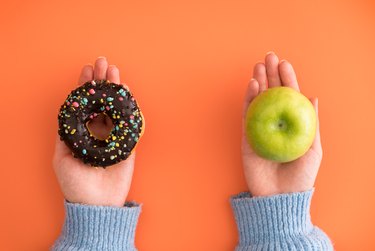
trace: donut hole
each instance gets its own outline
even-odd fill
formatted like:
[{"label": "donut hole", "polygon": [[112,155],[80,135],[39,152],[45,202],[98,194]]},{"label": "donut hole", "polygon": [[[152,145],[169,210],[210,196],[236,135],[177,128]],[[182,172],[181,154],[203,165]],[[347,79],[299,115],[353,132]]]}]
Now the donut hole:
[{"label": "donut hole", "polygon": [[100,113],[95,117],[87,122],[86,125],[91,135],[97,139],[102,140],[104,140],[108,138],[112,131],[114,127],[114,125],[110,117],[105,113]]}]

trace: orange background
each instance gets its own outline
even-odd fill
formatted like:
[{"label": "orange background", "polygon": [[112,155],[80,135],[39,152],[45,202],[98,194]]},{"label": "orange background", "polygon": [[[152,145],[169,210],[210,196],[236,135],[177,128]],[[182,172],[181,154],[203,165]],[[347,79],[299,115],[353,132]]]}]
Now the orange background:
[{"label": "orange background", "polygon": [[240,136],[242,99],[255,63],[263,58],[267,51],[273,50],[282,58],[288,59],[295,67],[302,91],[307,97],[318,96],[324,157],[317,181],[311,212],[313,221],[331,237],[337,250],[375,250],[374,225],[375,198],[374,193],[375,160],[374,156],[375,124],[375,5],[373,1],[278,1],[203,0],[175,1],[1,1],[0,15],[1,133],[1,165],[0,250],[47,250],[60,233],[64,217],[63,198],[58,186],[51,164],[57,126],[57,113],[60,105],[75,86],[81,67],[87,63],[93,63],[97,56],[106,56],[111,64],[116,64],[120,69],[122,81],[128,84],[140,103],[147,122],[146,131],[138,146],[135,172],[129,199],[144,203],[137,230],[136,245],[141,250],[233,250],[237,241],[237,232],[229,201],[229,196],[246,189],[240,158]]}]

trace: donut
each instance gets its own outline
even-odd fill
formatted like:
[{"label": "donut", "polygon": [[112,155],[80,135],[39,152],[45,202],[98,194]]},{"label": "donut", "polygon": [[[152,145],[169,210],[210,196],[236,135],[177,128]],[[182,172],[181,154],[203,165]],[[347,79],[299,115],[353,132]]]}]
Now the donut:
[{"label": "donut", "polygon": [[[120,84],[113,83],[107,80],[92,80],[85,83],[71,92],[61,106],[58,115],[58,134],[72,152],[73,156],[92,166],[105,168],[126,159],[131,155],[143,133],[144,129],[144,119],[141,111],[135,99],[129,89]],[[102,113],[110,118],[114,126],[109,135],[106,139],[100,139],[95,137],[89,129],[88,123]]]}]

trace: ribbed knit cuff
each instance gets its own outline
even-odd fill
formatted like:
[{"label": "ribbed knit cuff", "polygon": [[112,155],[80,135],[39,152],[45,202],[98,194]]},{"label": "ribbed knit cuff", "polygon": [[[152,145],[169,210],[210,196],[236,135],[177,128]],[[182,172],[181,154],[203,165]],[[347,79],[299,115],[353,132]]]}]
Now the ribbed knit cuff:
[{"label": "ribbed knit cuff", "polygon": [[284,239],[291,237],[296,237],[306,235],[313,230],[309,211],[312,196],[314,189],[304,192],[300,192],[263,197],[253,197],[247,192],[241,193],[235,196],[231,197],[231,203],[235,216],[239,233],[239,246],[250,246],[255,244],[270,243],[280,243]]},{"label": "ribbed knit cuff", "polygon": [[95,206],[64,202],[66,215],[62,233],[52,249],[57,250],[136,250],[134,245],[135,231],[141,209],[141,205],[134,202],[127,202],[124,207]]}]

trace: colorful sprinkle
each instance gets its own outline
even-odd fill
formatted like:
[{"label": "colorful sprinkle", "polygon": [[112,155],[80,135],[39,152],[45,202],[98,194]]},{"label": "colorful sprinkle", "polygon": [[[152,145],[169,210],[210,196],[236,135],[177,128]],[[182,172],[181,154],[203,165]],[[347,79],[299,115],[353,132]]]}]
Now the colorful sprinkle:
[{"label": "colorful sprinkle", "polygon": [[124,98],[126,95],[126,93],[124,89],[120,89],[119,92]]},{"label": "colorful sprinkle", "polygon": [[[61,119],[59,131],[60,135],[69,139],[73,139],[72,146],[75,156],[79,155],[85,162],[89,161],[95,163],[99,166],[105,166],[110,165],[127,157],[131,149],[139,139],[142,130],[142,119],[138,108],[134,98],[126,86],[118,85],[111,83],[101,86],[106,82],[103,80],[97,82],[93,80],[85,84],[81,87],[71,92],[63,104],[59,114],[59,119]],[[71,123],[68,119],[70,117],[75,117],[79,115],[77,109],[82,109],[82,121],[86,124],[88,119],[93,119],[101,113],[107,114],[115,124],[110,136],[103,140],[99,145],[93,144],[93,135],[88,131],[85,133],[81,133],[81,125],[75,123]],[[83,149],[86,144],[92,144],[92,149]],[[90,153],[90,160],[85,159]],[[73,136],[80,136],[74,140]],[[96,110],[97,113],[92,112]]]},{"label": "colorful sprinkle", "polygon": [[87,98],[83,98],[82,101],[82,102],[85,106],[86,104],[87,106],[88,100]]}]

